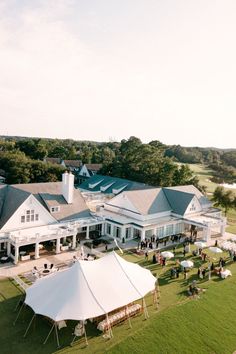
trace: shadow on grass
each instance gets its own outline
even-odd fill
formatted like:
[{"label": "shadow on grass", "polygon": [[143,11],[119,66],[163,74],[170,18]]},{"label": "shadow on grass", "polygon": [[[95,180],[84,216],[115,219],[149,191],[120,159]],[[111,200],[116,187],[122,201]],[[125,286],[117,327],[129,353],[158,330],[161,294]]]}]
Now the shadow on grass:
[{"label": "shadow on grass", "polygon": [[[48,354],[55,353],[59,349],[63,349],[68,348],[69,353],[70,344],[73,338],[73,334],[74,328],[78,321],[67,321],[67,327],[62,329],[58,332],[60,344],[60,348],[57,348],[57,344],[54,329],[45,345],[43,343],[49,332],[52,326],[52,323],[45,319],[45,317],[38,315],[34,319],[26,337],[23,336],[34,314],[31,308],[24,306],[14,326],[13,324],[19,312],[19,308],[15,311],[16,306],[22,296],[20,295],[6,300],[1,303],[0,314],[0,338],[1,348],[0,350],[1,354],[17,353],[18,354],[42,354],[40,353]],[[86,329],[88,340],[95,337],[101,336],[101,332],[97,330],[96,325],[87,321]],[[81,350],[84,345],[84,337],[83,337],[75,341],[74,347]]]}]

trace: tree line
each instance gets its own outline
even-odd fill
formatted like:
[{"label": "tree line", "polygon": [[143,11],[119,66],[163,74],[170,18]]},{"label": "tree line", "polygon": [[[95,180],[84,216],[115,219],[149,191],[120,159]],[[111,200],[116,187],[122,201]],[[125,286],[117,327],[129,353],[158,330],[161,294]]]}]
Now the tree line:
[{"label": "tree line", "polygon": [[193,147],[189,148],[178,145],[169,146],[164,144],[157,140],[144,144],[137,137],[131,137],[127,140],[123,140],[120,142],[106,142],[102,143],[89,141],[77,141],[70,139],[50,139],[36,138],[2,137],[0,140],[0,168],[6,171],[7,183],[25,183],[30,182],[53,181],[59,178],[62,171],[62,167],[43,163],[44,157],[56,157],[62,159],[79,160],[83,163],[103,163],[102,173],[118,177],[125,178],[142,182],[156,186],[167,186],[191,183],[199,187],[198,180],[192,173],[188,166],[181,166],[175,163],[204,163],[212,169],[214,181],[218,183],[226,182],[231,183],[236,182],[236,150],[227,151],[219,149]]}]

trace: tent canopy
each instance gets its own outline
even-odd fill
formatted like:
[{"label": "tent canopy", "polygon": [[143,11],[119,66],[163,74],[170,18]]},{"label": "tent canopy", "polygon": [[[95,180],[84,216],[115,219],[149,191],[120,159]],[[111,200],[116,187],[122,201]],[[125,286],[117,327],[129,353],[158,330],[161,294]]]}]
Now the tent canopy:
[{"label": "tent canopy", "polygon": [[155,289],[155,285],[156,279],[150,271],[130,262],[126,261],[114,252],[94,261],[78,261],[73,266],[66,270],[38,280],[26,290],[26,296],[25,303],[31,307],[35,313],[49,317],[55,321],[66,320],[83,320],[96,317],[110,312],[115,309],[126,305],[145,296],[146,294]]}]

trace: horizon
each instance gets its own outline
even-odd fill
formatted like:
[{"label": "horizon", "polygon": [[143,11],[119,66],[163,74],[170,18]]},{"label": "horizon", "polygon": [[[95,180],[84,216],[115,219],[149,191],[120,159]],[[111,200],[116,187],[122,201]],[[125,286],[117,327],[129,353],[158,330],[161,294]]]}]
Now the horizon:
[{"label": "horizon", "polygon": [[[76,139],[67,137],[63,138],[53,137],[28,136],[10,135],[0,135],[0,139],[2,138],[6,139],[10,138],[23,139],[34,139],[63,140],[71,140],[77,142],[88,142],[100,144],[107,143],[121,143],[122,140],[128,140],[131,136],[126,138],[122,138],[121,140],[114,140],[100,141],[85,139]],[[220,148],[213,146],[195,146],[197,145],[191,146],[187,146],[179,144],[166,144],[162,141],[158,139],[154,139],[167,146],[180,146],[183,148],[196,148],[207,149],[228,150],[236,150],[236,148],[230,148],[232,147],[223,148],[225,147]],[[143,141],[140,137],[134,136],[137,138],[141,140],[142,144],[149,144],[149,143],[154,140],[147,141]]]},{"label": "horizon", "polygon": [[107,0],[94,0],[91,4],[78,0],[37,0],[33,1],[1,0],[0,5],[0,76],[1,135],[67,139],[106,142],[110,140],[120,141],[131,136],[138,136],[144,144],[156,139],[167,145],[180,145],[186,147],[212,147],[222,149],[236,149],[234,133],[236,110],[235,100],[236,96],[235,84],[236,78],[236,48],[232,45],[236,31],[236,3],[232,0],[223,3],[219,0],[198,1],[188,0],[149,1],[131,0],[112,3]]}]

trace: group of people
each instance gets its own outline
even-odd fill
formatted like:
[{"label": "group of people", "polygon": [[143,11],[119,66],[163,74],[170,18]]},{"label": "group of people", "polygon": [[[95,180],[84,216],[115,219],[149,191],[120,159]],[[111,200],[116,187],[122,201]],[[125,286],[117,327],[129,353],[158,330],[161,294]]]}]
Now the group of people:
[{"label": "group of people", "polygon": [[[153,241],[153,237],[150,238],[152,239],[146,239],[143,241],[141,241],[140,246],[141,250],[149,248],[149,249],[153,249],[153,243],[155,239],[155,237]],[[138,247],[139,249],[139,244]]]},{"label": "group of people", "polygon": [[197,295],[199,295],[200,292],[204,292],[205,290],[206,289],[202,289],[198,287],[197,288],[197,284],[196,281],[193,281],[189,286],[188,291],[188,295],[193,297]]},{"label": "group of people", "polygon": [[[154,253],[152,257],[152,263],[155,264],[160,264],[163,268],[166,264],[166,258],[161,255],[160,251],[158,251]],[[148,260],[148,252],[145,252],[145,259]]]},{"label": "group of people", "polygon": [[179,266],[177,267],[172,267],[170,271],[170,275],[171,279],[178,278],[179,278],[179,274],[181,271],[180,267]]},{"label": "group of people", "polygon": [[197,273],[199,279],[201,279],[205,278],[207,270],[205,267],[199,267]]}]

